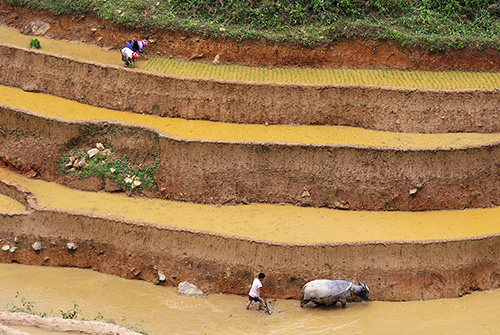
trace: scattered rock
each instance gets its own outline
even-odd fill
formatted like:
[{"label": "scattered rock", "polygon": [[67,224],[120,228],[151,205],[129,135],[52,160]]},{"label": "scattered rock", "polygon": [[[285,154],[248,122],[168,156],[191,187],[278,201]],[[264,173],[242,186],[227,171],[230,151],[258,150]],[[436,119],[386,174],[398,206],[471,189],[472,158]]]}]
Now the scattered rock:
[{"label": "scattered rock", "polygon": [[214,59],[213,62],[215,64],[219,64],[220,62],[220,56],[221,55],[217,54]]},{"label": "scattered rock", "polygon": [[8,251],[10,248],[10,246],[8,245],[4,245],[2,248],[3,251]]},{"label": "scattered rock", "polygon": [[12,246],[9,250],[11,253],[15,252],[18,248],[16,246]]},{"label": "scattered rock", "polygon": [[309,197],[311,196],[309,191],[305,188],[304,189],[301,195],[302,198]]},{"label": "scattered rock", "polygon": [[77,249],[77,245],[76,244],[72,242],[68,242],[67,245],[66,244],[68,250],[75,250]]},{"label": "scattered rock", "polygon": [[334,204],[335,208],[342,209],[349,209],[350,207],[349,203],[345,201],[343,201],[337,200],[339,201],[335,201]]},{"label": "scattered rock", "polygon": [[38,242],[33,243],[32,246],[33,250],[38,251],[40,251],[42,247],[40,242],[36,241]]},{"label": "scattered rock", "polygon": [[101,143],[97,143],[96,146],[97,149],[101,151],[105,149],[103,144]]},{"label": "scattered rock", "polygon": [[204,57],[204,54],[202,53],[200,54],[194,54],[188,59],[193,60],[195,60],[200,59]]},{"label": "scattered rock", "polygon": [[103,155],[106,156],[110,156],[112,155],[112,151],[109,149],[104,149],[102,152]]},{"label": "scattered rock", "polygon": [[97,148],[93,148],[89,150],[88,149],[87,153],[89,156],[91,158],[97,154],[98,152],[99,154],[99,149]]},{"label": "scattered rock", "polygon": [[203,297],[204,293],[196,286],[187,282],[180,282],[178,285],[178,294],[180,294],[190,296]]},{"label": "scattered rock", "polygon": [[27,83],[29,84],[25,84],[22,86],[22,90],[28,92],[38,92],[38,89],[36,84],[34,83]]},{"label": "scattered rock", "polygon": [[163,273],[159,272],[158,273],[158,279],[160,282],[164,282],[166,279],[166,277]]},{"label": "scattered rock", "polygon": [[142,184],[139,180],[135,180],[132,182],[132,186],[130,187],[134,188],[138,187]]},{"label": "scattered rock", "polygon": [[77,161],[77,167],[79,168],[83,168],[88,166],[88,164],[85,159],[85,158],[80,159],[82,160]]},{"label": "scattered rock", "polygon": [[418,190],[418,188],[412,188],[411,190],[410,188],[409,194],[412,195],[416,194]]},{"label": "scattered rock", "polygon": [[42,21],[37,20],[31,22],[26,25],[22,31],[23,34],[28,35],[44,35],[50,28],[50,24],[47,23]]}]

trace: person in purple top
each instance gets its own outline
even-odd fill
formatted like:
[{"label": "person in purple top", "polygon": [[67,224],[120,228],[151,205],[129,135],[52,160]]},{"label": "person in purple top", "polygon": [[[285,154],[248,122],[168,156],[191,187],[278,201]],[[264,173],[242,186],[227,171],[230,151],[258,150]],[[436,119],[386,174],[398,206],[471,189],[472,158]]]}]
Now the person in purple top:
[{"label": "person in purple top", "polygon": [[148,59],[148,56],[143,53],[143,48],[147,46],[148,46],[148,42],[145,40],[137,41],[139,40],[130,40],[126,42],[126,48],[128,48],[134,52],[136,52],[142,57],[146,59]]}]

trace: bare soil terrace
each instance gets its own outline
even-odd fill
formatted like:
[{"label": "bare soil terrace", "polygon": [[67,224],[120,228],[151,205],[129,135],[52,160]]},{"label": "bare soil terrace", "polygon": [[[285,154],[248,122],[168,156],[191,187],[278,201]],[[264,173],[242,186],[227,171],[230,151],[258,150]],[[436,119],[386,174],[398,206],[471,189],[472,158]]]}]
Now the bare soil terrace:
[{"label": "bare soil terrace", "polygon": [[[378,67],[437,70],[450,69],[485,70],[500,70],[500,52],[493,50],[465,50],[434,53],[424,50],[411,50],[387,41],[344,41],[311,49],[294,45],[284,45],[251,40],[236,42],[223,38],[209,38],[165,31],[149,33],[129,30],[89,16],[56,15],[11,6],[0,0],[0,22],[22,30],[29,22],[39,19],[51,24],[46,36],[54,38],[80,41],[114,49],[120,48],[127,39],[148,36],[154,42],[149,50],[154,53],[188,59],[194,57],[210,62],[219,53],[222,62],[264,66],[301,66]],[[277,246],[271,243],[262,243],[257,246],[264,250],[261,259],[283,256],[285,258],[266,262],[275,266],[268,269],[270,281],[270,296],[300,298],[300,286],[313,275],[328,276],[343,269],[342,259],[350,259],[352,264],[362,264],[350,270],[349,275],[362,274],[373,282],[375,291],[386,292],[374,298],[393,300],[404,292],[409,294],[401,299],[432,298],[451,282],[460,284],[450,286],[443,296],[458,296],[477,289],[490,289],[498,286],[498,261],[488,255],[481,258],[477,256],[497,248],[498,238],[492,237],[477,242],[461,241],[443,243],[376,245],[316,246]],[[50,253],[50,265],[90,267],[125,277],[156,281],[155,264],[168,253],[159,249],[152,257],[149,251],[132,258],[130,254],[105,241],[92,246],[94,241],[109,235],[98,233],[105,225],[98,222],[95,229],[97,233],[87,239],[82,235],[65,230],[63,238],[54,232],[44,237]],[[203,245],[194,253],[178,256],[169,264],[163,264],[165,270],[174,273],[167,284],[175,285],[181,276],[201,283],[208,292],[226,292],[245,294],[247,288],[240,285],[256,270],[245,262],[236,265],[216,257],[226,253],[229,248],[214,251],[206,236],[186,237],[185,248],[190,251],[192,245]],[[439,203],[440,208],[447,208],[458,189],[471,188],[470,192],[462,192],[460,199],[469,206],[471,202],[480,202],[483,194],[490,195],[499,188],[487,181],[498,179],[495,162],[491,161],[491,168],[472,179],[464,178],[453,187],[436,192],[447,199]],[[41,136],[36,138],[26,138],[11,147],[20,151],[5,151],[10,155],[1,160],[20,171],[45,174],[46,179],[56,180],[56,167],[31,170],[31,166],[22,162],[44,162],[46,158],[21,149],[36,147],[39,153],[44,153],[43,149],[54,145]],[[30,234],[30,224],[38,226],[36,215],[9,218],[12,224],[3,231],[3,240],[14,240],[19,232],[18,227],[22,224],[27,227],[19,243],[23,245],[18,254],[4,256],[1,261],[31,264],[44,264],[43,258],[33,254],[30,245],[37,234]],[[292,250],[298,253],[307,248],[314,259],[325,248],[334,250],[326,257],[340,263],[333,266],[320,260],[316,272],[305,273],[308,262],[294,266],[285,255]],[[442,257],[442,265],[436,263],[435,255],[440,255],[448,247],[453,255],[456,249],[467,248],[469,258],[458,271],[451,258]],[[79,218],[65,213],[50,214],[41,209],[38,215],[46,222],[56,222],[49,229],[61,226],[72,220],[81,229]],[[77,239],[82,246],[76,255],[67,255],[61,251],[68,238]],[[377,266],[358,262],[375,249],[380,250]],[[280,274],[287,271],[278,264],[285,264],[293,270],[284,284],[279,285]],[[387,276],[387,256],[392,256],[392,277]],[[490,159],[487,151],[475,150],[474,155]],[[384,203],[385,209],[394,209],[393,204]],[[477,207],[491,206],[493,201],[489,201]],[[108,225],[111,233],[116,227],[113,222]],[[418,255],[428,255],[427,264]],[[219,184],[215,183],[205,188],[212,190]],[[198,188],[192,191],[194,202],[196,192],[204,189]],[[387,119],[385,128],[392,124],[394,120]],[[229,244],[238,244],[237,240],[227,239]],[[17,122],[24,122],[25,117],[16,117]],[[461,158],[466,163],[469,156],[464,154]],[[124,235],[131,229],[125,224]],[[172,187],[171,198],[178,191]],[[177,248],[172,248],[170,256],[175,254]],[[51,127],[40,129],[49,133]],[[297,197],[302,189],[297,185]],[[280,253],[273,251],[280,248],[285,250]],[[409,206],[405,201],[398,207]],[[193,183],[186,177],[185,184]],[[7,123],[3,133],[8,134]],[[147,234],[143,228],[138,234]],[[247,244],[254,248],[255,241]],[[212,144],[218,151],[219,144]],[[440,156],[432,159],[440,162]],[[455,208],[463,208],[460,202]],[[394,190],[387,188],[388,195]],[[24,156],[20,161],[16,155]],[[108,221],[99,217],[97,221]],[[86,185],[93,188],[91,181]],[[399,162],[396,156],[394,166]],[[458,114],[456,124],[460,123]],[[215,241],[221,237],[212,237]],[[371,161],[376,161],[376,154]]]}]

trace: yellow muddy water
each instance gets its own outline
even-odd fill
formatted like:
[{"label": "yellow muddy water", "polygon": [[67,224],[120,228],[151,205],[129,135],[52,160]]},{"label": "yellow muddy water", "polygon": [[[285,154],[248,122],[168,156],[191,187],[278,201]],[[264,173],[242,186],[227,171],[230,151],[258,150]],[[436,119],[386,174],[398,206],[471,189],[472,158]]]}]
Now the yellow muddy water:
[{"label": "yellow muddy water", "polygon": [[0,85],[0,103],[25,109],[45,115],[71,120],[112,120],[153,127],[161,130],[171,135],[183,138],[223,141],[247,141],[342,145],[387,147],[403,149],[432,149],[443,148],[447,149],[494,144],[500,141],[500,134],[458,133],[432,134],[417,134],[376,131],[353,127],[339,126],[288,126],[276,125],[270,126],[251,124],[239,124],[160,117],[135,113],[123,112],[100,108],[45,94],[26,92],[20,89]]},{"label": "yellow muddy water", "polygon": [[26,207],[24,205],[13,199],[4,195],[0,194],[0,212],[10,212],[25,211]]},{"label": "yellow muddy water", "polygon": [[405,302],[363,302],[349,303],[344,310],[338,306],[318,309],[300,308],[297,300],[277,300],[271,315],[264,314],[253,308],[249,311],[245,310],[246,298],[232,295],[210,295],[205,298],[193,298],[178,295],[175,288],[156,286],[147,282],[127,280],[87,270],[28,266],[16,264],[0,264],[0,310],[7,310],[11,305],[21,306],[20,300],[15,298],[17,292],[28,301],[34,302],[34,310],[59,317],[61,309],[65,311],[72,309],[76,302],[83,318],[95,318],[99,313],[106,319],[112,319],[122,324],[139,325],[151,335],[182,334],[285,334],[289,335],[328,334],[410,335],[415,334],[465,334],[470,335],[497,334],[500,330],[500,290],[478,292],[457,299]]},{"label": "yellow muddy water", "polygon": [[[113,51],[81,43],[50,39],[42,36],[34,36],[24,35],[15,29],[2,26],[0,26],[0,42],[14,45],[16,46],[28,48],[31,40],[36,38],[40,41],[41,51],[54,53],[61,55],[108,64],[119,65],[123,66],[120,51],[113,50]],[[141,61],[137,61],[136,63],[139,68],[143,65]]]},{"label": "yellow muddy water", "polygon": [[0,169],[0,178],[20,185],[31,191],[41,206],[109,216],[134,220],[156,224],[218,233],[269,241],[303,243],[347,241],[372,241],[450,239],[500,233],[500,208],[423,212],[359,212],[280,205],[256,204],[236,206],[219,206],[177,202],[155,199],[133,198],[120,194],[100,192],[84,192],[40,180],[28,179],[20,175],[4,169]]}]

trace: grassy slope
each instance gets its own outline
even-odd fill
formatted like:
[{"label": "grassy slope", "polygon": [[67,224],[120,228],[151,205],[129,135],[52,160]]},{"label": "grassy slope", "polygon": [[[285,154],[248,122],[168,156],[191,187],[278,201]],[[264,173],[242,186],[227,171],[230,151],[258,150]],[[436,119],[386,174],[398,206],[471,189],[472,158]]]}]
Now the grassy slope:
[{"label": "grassy slope", "polygon": [[182,30],[197,33],[217,35],[223,33],[227,36],[237,39],[254,38],[263,38],[275,41],[290,41],[312,46],[318,43],[336,40],[343,37],[364,37],[370,39],[391,39],[408,46],[418,46],[434,50],[441,50],[449,48],[458,49],[468,47],[481,48],[492,47],[500,50],[500,1],[492,0],[127,0],[5,0],[14,5],[28,6],[39,9],[51,9],[57,14],[68,13],[93,14],[117,23],[148,30],[159,29]]}]

